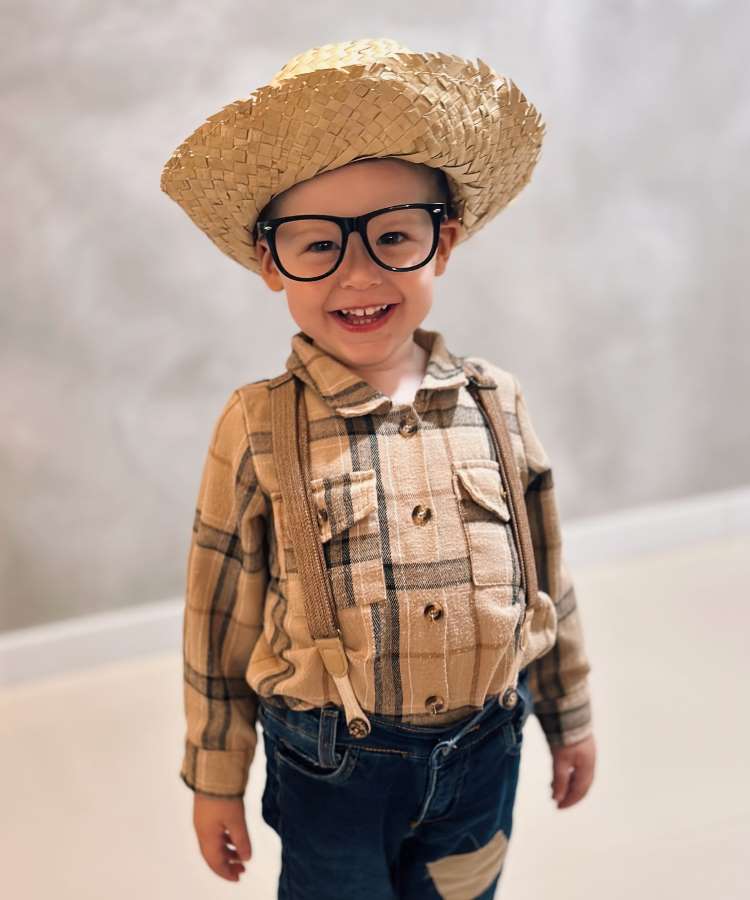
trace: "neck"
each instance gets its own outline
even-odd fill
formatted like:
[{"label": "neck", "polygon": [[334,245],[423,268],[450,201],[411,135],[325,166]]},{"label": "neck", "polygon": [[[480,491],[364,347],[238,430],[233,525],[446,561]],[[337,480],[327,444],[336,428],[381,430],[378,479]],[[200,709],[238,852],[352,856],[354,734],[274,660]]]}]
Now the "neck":
[{"label": "neck", "polygon": [[428,351],[412,340],[408,353],[390,368],[376,371],[358,372],[371,386],[398,403],[411,403],[416,392],[423,379],[429,357]]}]

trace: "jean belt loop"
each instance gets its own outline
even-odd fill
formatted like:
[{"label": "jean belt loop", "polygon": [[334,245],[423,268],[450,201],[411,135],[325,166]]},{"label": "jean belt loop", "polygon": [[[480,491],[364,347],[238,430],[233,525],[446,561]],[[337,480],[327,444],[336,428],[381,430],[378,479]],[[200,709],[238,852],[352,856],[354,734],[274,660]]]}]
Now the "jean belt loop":
[{"label": "jean belt loop", "polygon": [[318,736],[318,752],[319,764],[324,767],[332,767],[336,766],[335,752],[336,732],[339,713],[338,707],[325,706],[321,708],[320,714]]}]

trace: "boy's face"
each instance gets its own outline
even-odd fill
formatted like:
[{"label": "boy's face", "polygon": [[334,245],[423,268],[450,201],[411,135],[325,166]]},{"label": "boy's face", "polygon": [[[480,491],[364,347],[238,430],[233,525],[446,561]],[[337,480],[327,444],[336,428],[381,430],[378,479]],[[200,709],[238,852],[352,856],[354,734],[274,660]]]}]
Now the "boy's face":
[{"label": "boy's face", "polygon": [[[378,265],[369,255],[358,232],[350,233],[343,261],[331,275],[317,281],[303,282],[288,278],[278,270],[266,243],[261,240],[257,245],[262,278],[273,291],[285,291],[289,310],[296,324],[323,349],[349,366],[366,374],[368,370],[381,372],[405,366],[403,361],[413,359],[413,332],[423,321],[431,308],[434,277],[443,274],[460,226],[455,218],[441,223],[439,241],[434,257],[423,267],[407,272],[391,272]],[[276,217],[303,214],[354,216],[391,205],[415,202],[433,202],[438,201],[430,173],[414,165],[392,159],[367,159],[327,172],[295,185],[278,198]],[[378,306],[383,304],[396,304],[383,324],[371,331],[353,332],[346,328],[336,310]]]}]

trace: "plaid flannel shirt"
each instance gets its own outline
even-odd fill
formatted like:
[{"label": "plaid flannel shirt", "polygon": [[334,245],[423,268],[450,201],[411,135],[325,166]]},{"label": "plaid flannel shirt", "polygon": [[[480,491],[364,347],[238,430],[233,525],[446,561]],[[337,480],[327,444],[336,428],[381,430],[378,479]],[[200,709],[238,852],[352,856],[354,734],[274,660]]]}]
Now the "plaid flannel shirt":
[{"label": "plaid flannel shirt", "polygon": [[[440,333],[417,328],[413,338],[430,353],[426,370],[412,404],[396,404],[298,331],[285,366],[303,381],[310,433],[311,488],[354,690],[364,710],[416,723],[436,724],[468,715],[489,696],[504,691],[513,672],[513,633],[524,601],[520,567],[489,428],[468,390],[462,359],[449,352]],[[305,710],[341,701],[309,634],[302,591],[272,453],[268,380],[264,379],[233,390],[215,423],[201,478],[188,561],[183,627],[184,706],[187,724],[180,778],[195,792],[232,797],[243,796],[256,747],[257,699]],[[524,491],[540,589],[551,597],[557,613],[557,640],[528,664],[535,713],[550,745],[571,744],[592,731],[587,660],[574,586],[564,561],[550,463],[532,425],[517,377],[482,358],[468,357],[496,381]]]}]

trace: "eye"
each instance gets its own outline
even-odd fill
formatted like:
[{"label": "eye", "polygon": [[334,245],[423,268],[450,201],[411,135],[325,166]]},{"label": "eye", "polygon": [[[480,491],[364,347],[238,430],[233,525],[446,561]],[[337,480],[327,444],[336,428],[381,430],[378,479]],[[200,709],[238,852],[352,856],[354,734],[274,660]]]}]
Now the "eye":
[{"label": "eye", "polygon": [[[391,231],[384,234],[379,238],[379,241],[390,238],[402,238],[405,240],[407,239],[407,235],[402,232]],[[401,240],[385,240],[385,243],[390,244],[401,243]]]},{"label": "eye", "polygon": [[330,251],[333,247],[335,242],[328,240],[322,240],[313,242],[307,246],[306,250],[312,250],[312,252],[323,252]]}]

